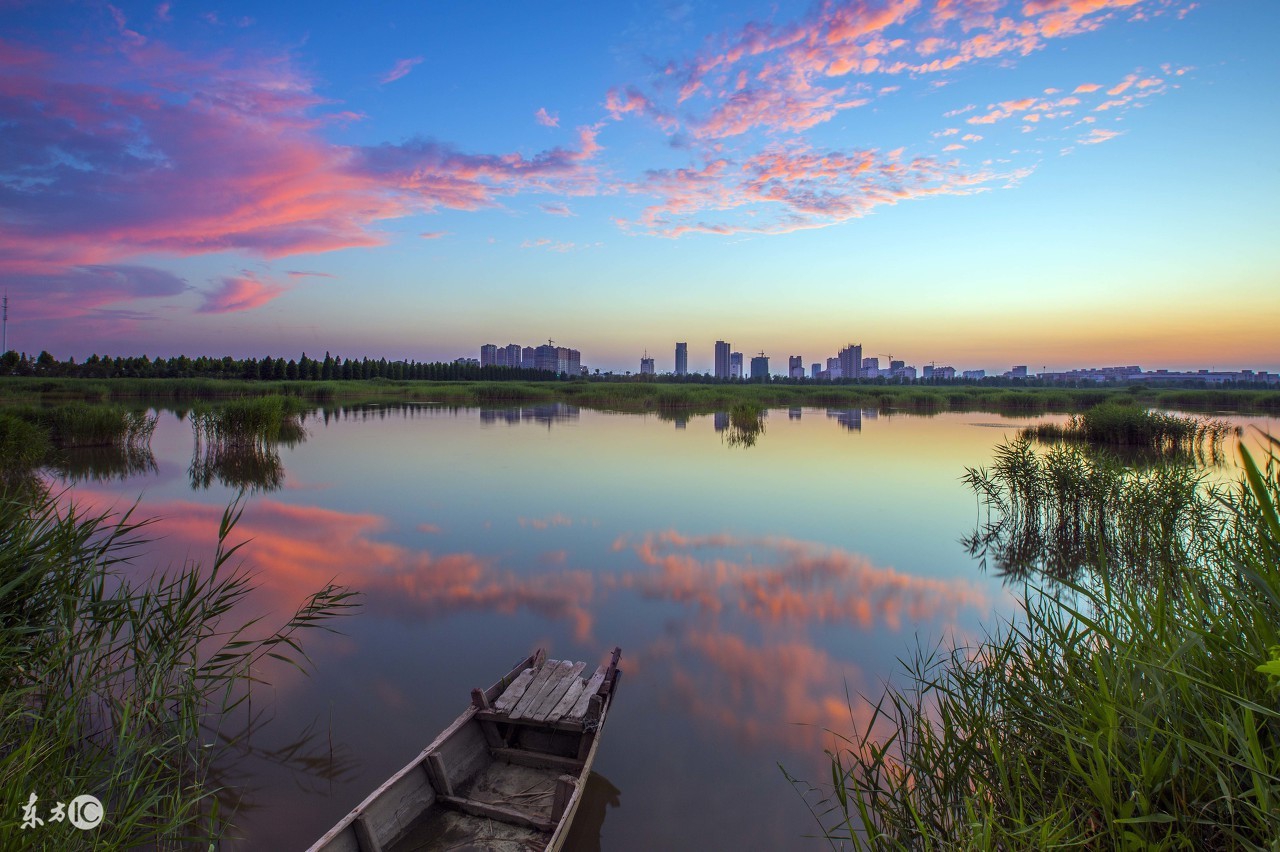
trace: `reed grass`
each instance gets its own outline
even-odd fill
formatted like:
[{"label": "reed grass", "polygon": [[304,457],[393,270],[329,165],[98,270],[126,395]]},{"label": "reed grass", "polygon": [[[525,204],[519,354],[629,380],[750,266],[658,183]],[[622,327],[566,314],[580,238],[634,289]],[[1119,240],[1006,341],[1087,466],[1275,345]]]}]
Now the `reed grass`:
[{"label": "reed grass", "polygon": [[1091,445],[1145,450],[1159,456],[1182,456],[1212,461],[1220,460],[1223,443],[1227,437],[1240,434],[1239,428],[1224,420],[1201,417],[1192,417],[1147,410],[1133,405],[1113,401],[1098,405],[1078,415],[1071,416],[1065,424],[1040,424],[1023,429],[1020,434],[1043,442],[1066,441],[1086,443]]},{"label": "reed grass", "polygon": [[[222,517],[214,562],[207,570],[194,562],[138,581],[127,564],[143,555],[145,526],[129,515],[86,514],[45,494],[31,501],[6,495],[0,501],[0,785],[0,799],[7,817],[0,821],[0,848],[72,848],[89,843],[96,849],[213,847],[227,826],[208,772],[219,751],[223,720],[244,702],[256,668],[268,656],[302,667],[301,634],[354,606],[353,592],[332,584],[310,596],[282,626],[272,631],[259,621],[241,622],[235,612],[254,587],[249,573],[230,564],[239,547],[227,543],[240,511],[234,504]],[[66,824],[47,821],[53,802],[88,793],[102,800],[107,818],[89,836]],[[34,792],[44,825],[23,830],[18,817]]]},{"label": "reed grass", "polygon": [[0,384],[0,401],[145,401],[150,403],[211,401],[276,395],[320,403],[400,400],[471,404],[510,402],[564,401],[591,407],[631,411],[676,410],[704,413],[727,409],[737,402],[750,401],[769,406],[799,405],[872,408],[914,411],[987,411],[1010,414],[1080,411],[1108,400],[1127,399],[1146,406],[1204,411],[1229,410],[1264,413],[1280,412],[1280,390],[1210,389],[1167,389],[1137,386],[1114,388],[1011,387],[999,384],[959,385],[903,385],[869,382],[848,384],[817,382],[725,383],[584,379],[553,381],[413,381],[378,379],[342,381],[265,381],[183,378],[52,379],[35,377],[6,377]]},{"label": "reed grass", "polygon": [[[1213,498],[1224,509],[1212,528],[1185,528],[1187,554],[1158,577],[1135,581],[1100,548],[1088,579],[1064,580],[1057,592],[1030,589],[1016,618],[973,647],[922,649],[905,665],[905,686],[891,686],[871,705],[871,722],[844,736],[831,753],[831,784],[818,786],[793,779],[828,839],[862,849],[1276,849],[1280,831],[1280,670],[1280,548],[1279,484],[1276,441],[1269,438],[1268,461],[1261,469],[1242,444],[1243,482]],[[1061,519],[1062,510],[1044,510],[1045,484],[1016,496],[1007,491],[1033,479],[1024,476],[996,486],[1005,510],[1014,505]],[[1165,506],[1126,502],[1108,484],[1115,527],[1133,523],[1133,514],[1159,515]]]},{"label": "reed grass", "polygon": [[83,402],[71,402],[50,407],[20,406],[10,408],[2,412],[4,416],[22,420],[42,430],[50,444],[60,448],[96,447],[113,446],[124,448],[147,446],[156,426],[156,417],[148,412],[111,405],[90,404]]}]

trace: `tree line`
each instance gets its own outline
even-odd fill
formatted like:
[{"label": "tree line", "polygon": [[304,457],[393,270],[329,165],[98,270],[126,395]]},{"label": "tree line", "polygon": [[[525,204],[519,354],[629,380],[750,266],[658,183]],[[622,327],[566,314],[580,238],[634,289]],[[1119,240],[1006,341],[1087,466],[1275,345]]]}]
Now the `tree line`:
[{"label": "tree line", "polygon": [[297,359],[272,358],[190,357],[183,355],[171,357],[116,357],[93,355],[81,362],[71,358],[61,362],[45,350],[34,358],[10,350],[0,357],[0,376],[27,376],[69,378],[175,378],[242,379],[267,381],[306,380],[332,381],[380,378],[395,380],[494,380],[544,381],[557,379],[556,373],[532,369],[490,366],[481,367],[473,362],[419,362],[412,360],[362,359],[335,357],[326,352],[323,359],[310,358],[304,353]]}]

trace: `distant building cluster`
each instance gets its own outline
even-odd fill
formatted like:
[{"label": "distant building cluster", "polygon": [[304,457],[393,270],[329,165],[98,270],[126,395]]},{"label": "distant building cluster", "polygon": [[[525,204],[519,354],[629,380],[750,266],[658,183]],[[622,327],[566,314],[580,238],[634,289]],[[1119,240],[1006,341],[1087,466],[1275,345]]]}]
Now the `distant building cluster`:
[{"label": "distant building cluster", "polygon": [[484,367],[492,366],[530,369],[553,372],[558,374],[579,375],[585,372],[581,364],[581,356],[579,350],[554,345],[553,340],[535,347],[511,343],[502,348],[492,344],[485,344],[480,347],[479,366]]},{"label": "distant building cluster", "polygon": [[[807,376],[810,380],[871,379],[883,378],[898,381],[949,381],[957,379],[978,381],[989,377],[985,369],[961,370],[932,362],[919,369],[887,354],[887,365],[882,366],[881,356],[863,356],[863,345],[850,343],[823,362],[811,362]],[[1005,379],[1020,380],[1037,379],[1049,381],[1184,381],[1264,383],[1280,383],[1280,375],[1254,370],[1228,371],[1201,370],[1181,372],[1168,370],[1144,371],[1139,366],[1131,366],[1032,373],[1027,365],[1017,365],[999,375]],[[744,371],[743,353],[734,351],[729,342],[718,339],[715,343],[712,376],[717,379],[760,379],[769,377],[768,357],[762,352],[749,360],[749,372]],[[687,341],[675,344],[675,376],[689,375]],[[806,379],[803,355],[788,355],[785,377],[791,379]],[[656,369],[646,350],[641,369],[641,373],[654,373]]]},{"label": "distant building cluster", "polygon": [[1240,382],[1280,383],[1280,374],[1254,370],[1218,371],[1204,369],[1193,371],[1174,371],[1163,369],[1145,372],[1138,366],[1113,367],[1080,369],[1056,372],[1044,372],[1037,374],[1038,378],[1050,381],[1089,381],[1100,382],[1119,381],[1130,382],[1153,381],[1201,381],[1209,383]]}]

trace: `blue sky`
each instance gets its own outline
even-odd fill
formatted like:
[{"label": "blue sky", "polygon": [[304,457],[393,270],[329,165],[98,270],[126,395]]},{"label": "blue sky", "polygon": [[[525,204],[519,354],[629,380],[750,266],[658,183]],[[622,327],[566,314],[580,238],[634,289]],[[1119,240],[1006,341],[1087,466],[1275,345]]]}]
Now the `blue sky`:
[{"label": "blue sky", "polygon": [[477,354],[480,343],[556,341],[580,349],[588,366],[633,371],[646,347],[669,370],[675,340],[690,342],[690,368],[707,370],[716,338],[744,351],[821,361],[849,342],[911,362],[1003,371],[1011,365],[1280,369],[1273,329],[1280,316],[1275,163],[1278,5],[1167,0],[868,0],[856,3],[567,5],[536,12],[416,4],[0,3],[0,277],[11,298],[10,345],[36,353],[296,355],[299,351],[437,360]]}]

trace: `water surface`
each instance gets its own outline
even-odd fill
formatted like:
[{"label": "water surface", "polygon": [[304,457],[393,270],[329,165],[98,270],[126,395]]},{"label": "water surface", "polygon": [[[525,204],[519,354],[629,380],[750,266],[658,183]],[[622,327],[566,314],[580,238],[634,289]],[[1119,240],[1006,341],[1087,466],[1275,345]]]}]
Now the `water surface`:
[{"label": "water surface", "polygon": [[308,593],[335,579],[364,593],[362,610],[334,625],[342,635],[311,633],[303,639],[313,665],[309,678],[288,667],[266,667],[253,701],[267,716],[224,778],[245,787],[235,849],[304,849],[464,710],[471,687],[486,686],[536,646],[546,647],[552,657],[597,662],[619,644],[625,673],[601,746],[576,848],[788,848],[807,845],[815,824],[777,766],[814,781],[830,776],[822,749],[867,717],[846,695],[875,694],[916,646],[976,637],[1014,609],[1014,592],[978,568],[959,544],[979,516],[975,497],[959,482],[965,467],[989,464],[992,446],[1030,421],[979,413],[908,416],[857,410],[781,409],[769,411],[755,446],[734,445],[724,414],[664,419],[552,405],[501,410],[377,407],[307,415],[305,440],[234,466],[194,454],[191,426],[164,411],[152,442],[154,458],[80,477],[71,490],[77,500],[139,504],[138,514],[158,517],[152,554],[161,562],[212,561],[218,520],[245,480],[253,482],[234,536],[261,586],[251,611],[279,624]]}]

